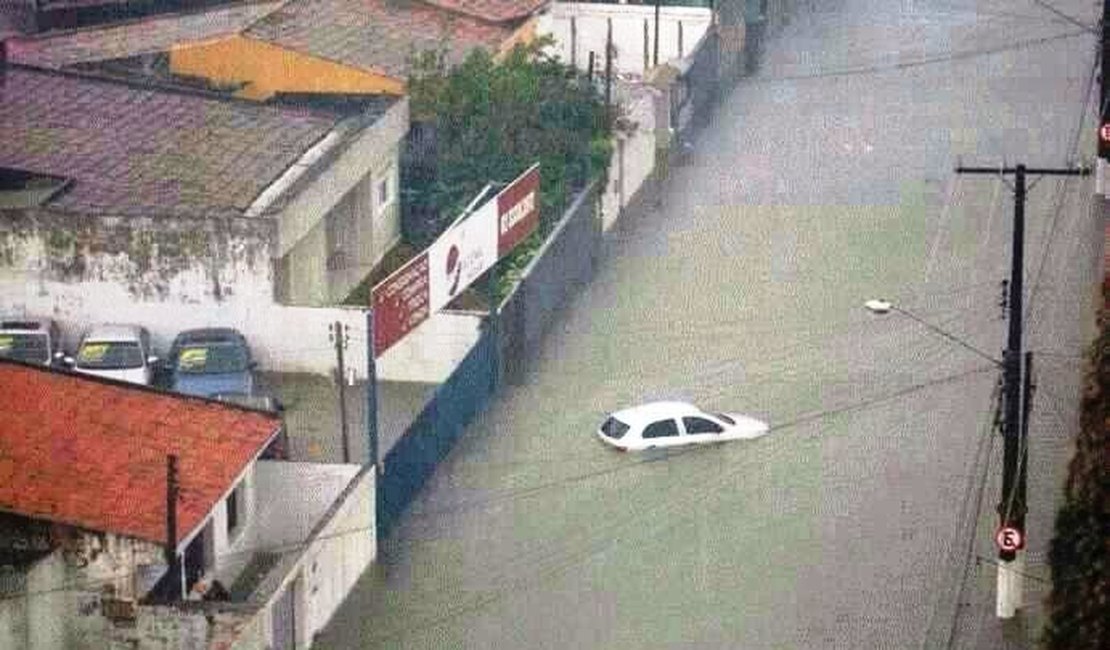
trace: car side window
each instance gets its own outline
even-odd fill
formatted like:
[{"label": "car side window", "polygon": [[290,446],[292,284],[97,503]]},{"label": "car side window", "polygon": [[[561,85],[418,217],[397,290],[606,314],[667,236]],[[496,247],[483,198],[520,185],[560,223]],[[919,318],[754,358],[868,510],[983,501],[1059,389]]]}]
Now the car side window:
[{"label": "car side window", "polygon": [[723,427],[709,419],[698,417],[684,417],[683,422],[687,434],[715,434],[724,432]]},{"label": "car side window", "polygon": [[646,439],[667,437],[680,435],[676,421],[672,419],[667,419],[654,422],[646,426],[642,434],[642,438]]}]

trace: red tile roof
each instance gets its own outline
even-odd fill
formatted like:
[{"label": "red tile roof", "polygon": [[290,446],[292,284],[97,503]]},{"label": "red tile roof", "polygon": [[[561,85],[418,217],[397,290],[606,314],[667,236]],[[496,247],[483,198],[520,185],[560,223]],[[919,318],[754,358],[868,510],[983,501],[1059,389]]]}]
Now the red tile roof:
[{"label": "red tile roof", "polygon": [[0,361],[0,500],[0,510],[35,518],[165,543],[166,455],[177,454],[179,471],[178,542],[195,529],[231,487],[235,479],[276,434],[281,421],[269,415],[217,403]]},{"label": "red tile roof", "polygon": [[366,70],[376,70],[395,78],[407,81],[413,56],[424,51],[436,51],[445,47],[449,63],[459,63],[475,47],[494,52],[514,34],[514,27],[494,24],[448,11],[414,0],[294,0],[260,19],[243,33],[249,37]]},{"label": "red tile roof", "polygon": [[550,0],[424,0],[428,3],[444,9],[479,18],[491,22],[505,22],[519,19],[529,16],[550,3]]}]

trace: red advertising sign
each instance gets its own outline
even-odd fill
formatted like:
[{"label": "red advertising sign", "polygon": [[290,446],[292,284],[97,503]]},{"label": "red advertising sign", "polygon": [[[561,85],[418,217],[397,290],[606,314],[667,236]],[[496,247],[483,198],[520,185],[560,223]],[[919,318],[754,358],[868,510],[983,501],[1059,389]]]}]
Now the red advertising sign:
[{"label": "red advertising sign", "polygon": [[537,163],[503,189],[499,194],[456,223],[441,235],[424,251],[372,289],[372,303],[374,323],[374,356],[379,356],[429,317],[431,313],[441,309],[531,233],[539,223],[539,166]]},{"label": "red advertising sign", "polygon": [[540,182],[539,165],[535,164],[497,195],[498,233],[498,256],[503,256],[535,230],[539,222],[539,186]]},{"label": "red advertising sign", "polygon": [[373,288],[372,293],[372,308],[374,327],[374,356],[378,356],[429,317],[429,269],[427,251],[414,258]]}]

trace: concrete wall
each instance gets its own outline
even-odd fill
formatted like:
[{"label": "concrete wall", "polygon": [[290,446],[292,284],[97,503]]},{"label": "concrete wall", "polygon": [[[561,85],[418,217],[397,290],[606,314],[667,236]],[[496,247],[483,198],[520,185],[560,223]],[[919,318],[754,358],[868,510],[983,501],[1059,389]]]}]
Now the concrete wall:
[{"label": "concrete wall", "polygon": [[434,383],[441,383],[449,376],[478,340],[483,315],[474,313],[445,311],[436,313],[392,347],[376,360],[376,371],[379,381],[396,381]]},{"label": "concrete wall", "polygon": [[603,229],[608,230],[616,223],[626,206],[636,200],[652,177],[656,152],[656,103],[664,100],[647,85],[640,83],[620,83],[615,96],[620,116],[608,173],[608,183],[601,197],[601,216]]},{"label": "concrete wall", "polygon": [[[655,30],[654,6],[648,5],[601,4],[589,3],[555,3],[539,21],[538,28],[539,34],[551,34],[556,40],[556,51],[562,60],[580,69],[587,68],[590,50],[595,52],[595,68],[603,72],[608,23],[612,21],[615,56],[612,67],[618,73],[643,74],[651,67],[654,56]],[[658,63],[687,55],[706,32],[711,22],[710,9],[697,7],[660,7]]]},{"label": "concrete wall", "polygon": [[[344,298],[398,240],[400,233],[398,199],[399,144],[407,133],[409,120],[407,98],[402,98],[382,116],[350,142],[323,148],[316,153],[321,157],[334,156],[323,170],[311,177],[302,179],[303,186],[280,207],[276,255],[287,265],[286,273],[291,283],[280,292],[282,302],[288,304],[311,305],[332,304]],[[348,251],[346,268],[353,264],[361,274],[328,274],[328,261],[334,251],[328,248],[327,217],[353,191],[360,193],[352,199],[359,204],[358,243]],[[384,178],[391,188],[389,205],[382,206],[377,203],[377,185]],[[369,190],[356,190],[360,184],[368,186]]]},{"label": "concrete wall", "polygon": [[70,530],[65,545],[27,568],[18,593],[2,593],[0,600],[0,648],[19,648],[23,650],[89,650],[111,647],[104,639],[105,630],[111,625],[102,617],[102,600],[107,597],[137,599],[142,597],[165,570],[164,557],[159,546],[145,541],[112,535],[86,533]]},{"label": "concrete wall", "polygon": [[38,210],[0,212],[0,314],[7,316],[42,316],[55,318],[63,329],[63,346],[73,351],[85,329],[99,322],[120,322],[142,324],[151,331],[156,353],[164,356],[174,336],[184,329],[208,326],[232,326],[243,332],[263,368],[279,371],[330,374],[335,364],[335,352],[328,338],[328,326],[338,319],[350,327],[349,357],[357,377],[366,377],[366,311],[361,309],[292,307],[275,304],[270,253],[274,224],[264,219],[159,219],[80,215]]},{"label": "concrete wall", "polygon": [[263,629],[268,632],[272,629],[271,620],[273,606],[288,588],[294,590],[298,647],[308,647],[314,635],[326,625],[359,578],[374,559],[377,553],[375,503],[376,474],[372,466],[355,477],[344,491],[340,501],[330,515],[316,530],[306,549],[281,581],[274,583],[260,615]]}]

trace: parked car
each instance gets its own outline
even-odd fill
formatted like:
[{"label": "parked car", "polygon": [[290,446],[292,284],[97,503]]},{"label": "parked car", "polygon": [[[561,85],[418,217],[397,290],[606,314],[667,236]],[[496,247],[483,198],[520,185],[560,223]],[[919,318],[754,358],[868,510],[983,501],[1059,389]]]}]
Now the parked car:
[{"label": "parked car", "polygon": [[65,354],[61,351],[60,334],[58,326],[52,319],[40,318],[0,320],[0,357],[47,366],[53,366],[61,362]]},{"label": "parked car", "polygon": [[159,358],[153,354],[149,334],[146,328],[140,326],[107,324],[94,327],[83,337],[74,357],[66,357],[65,362],[77,372],[150,386]]},{"label": "parked car", "polygon": [[181,393],[205,397],[215,397],[221,395],[236,395],[249,396],[253,394],[255,382],[253,372],[256,366],[244,336],[233,328],[204,328],[184,331],[177,336],[172,344],[169,357],[170,375],[170,389]]},{"label": "parked car", "polygon": [[743,415],[728,413],[707,413],[692,404],[677,402],[652,402],[612,413],[598,429],[597,434],[602,441],[621,450],[638,450],[717,442],[758,437],[768,432],[769,426],[760,420]]}]

